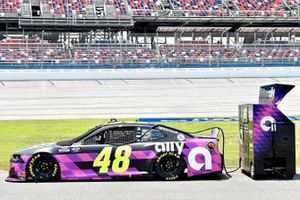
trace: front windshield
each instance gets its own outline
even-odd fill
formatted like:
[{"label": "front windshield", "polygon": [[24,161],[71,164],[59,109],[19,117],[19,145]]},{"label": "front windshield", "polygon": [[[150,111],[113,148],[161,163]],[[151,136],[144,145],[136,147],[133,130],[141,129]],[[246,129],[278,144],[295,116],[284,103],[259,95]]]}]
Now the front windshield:
[{"label": "front windshield", "polygon": [[58,145],[65,146],[70,146],[75,143],[79,141],[93,132],[103,127],[103,125],[99,125],[95,127],[88,130],[88,131],[81,135],[73,139],[64,141],[57,142]]}]

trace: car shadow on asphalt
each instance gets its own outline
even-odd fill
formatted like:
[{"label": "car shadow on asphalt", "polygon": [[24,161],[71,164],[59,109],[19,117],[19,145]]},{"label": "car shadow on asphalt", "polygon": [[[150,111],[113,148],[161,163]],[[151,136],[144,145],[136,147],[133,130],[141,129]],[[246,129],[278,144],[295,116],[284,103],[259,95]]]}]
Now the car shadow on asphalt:
[{"label": "car shadow on asphalt", "polygon": [[[88,183],[97,182],[178,182],[199,181],[225,181],[231,179],[235,179],[235,177],[232,177],[222,173],[223,174],[203,175],[189,178],[185,177],[177,180],[167,181],[169,180],[162,180],[151,176],[135,177],[128,178],[122,177],[124,178],[118,178],[111,180],[75,180],[65,181],[45,182],[17,182],[20,183],[64,183],[85,182],[90,182]],[[260,177],[254,181],[300,181],[300,174],[295,174],[293,178],[294,179],[286,179],[285,177],[277,175],[272,176]],[[248,175],[240,173],[243,177]],[[251,179],[249,176],[247,178]]]},{"label": "car shadow on asphalt", "polygon": [[171,180],[173,181],[166,180],[162,180],[158,178],[150,176],[134,177],[116,177],[115,179],[111,180],[66,180],[62,181],[44,182],[37,182],[33,181],[27,182],[16,182],[19,183],[65,183],[84,182],[131,182],[178,182],[197,181],[218,181],[227,180],[231,178],[224,174],[209,174],[207,175],[203,175],[192,177],[184,177],[177,180]]}]

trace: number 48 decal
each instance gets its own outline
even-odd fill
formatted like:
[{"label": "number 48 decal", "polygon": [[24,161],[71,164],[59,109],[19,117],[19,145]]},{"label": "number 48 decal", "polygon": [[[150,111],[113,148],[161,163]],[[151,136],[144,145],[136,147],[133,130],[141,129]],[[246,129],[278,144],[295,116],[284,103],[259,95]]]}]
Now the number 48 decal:
[{"label": "number 48 decal", "polygon": [[[130,158],[132,150],[133,149],[129,146],[121,146],[116,149],[115,154],[115,159],[113,160],[112,167],[112,171],[117,173],[121,173],[127,171],[129,167],[130,162]],[[105,147],[98,155],[94,161],[93,166],[94,167],[100,167],[99,172],[99,174],[104,174],[108,173],[108,170],[111,162],[110,157],[111,157],[112,147]]]}]

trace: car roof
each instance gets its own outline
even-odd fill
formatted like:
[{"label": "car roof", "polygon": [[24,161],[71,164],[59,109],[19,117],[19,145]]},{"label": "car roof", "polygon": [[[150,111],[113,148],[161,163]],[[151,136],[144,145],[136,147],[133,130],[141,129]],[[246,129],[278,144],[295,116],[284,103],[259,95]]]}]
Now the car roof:
[{"label": "car roof", "polygon": [[104,124],[103,127],[110,126],[118,125],[133,126],[141,126],[143,125],[150,126],[161,125],[159,124],[150,123],[144,122],[109,122],[108,124]]},{"label": "car roof", "polygon": [[58,144],[63,146],[66,145],[71,145],[71,144],[84,138],[91,135],[94,131],[98,129],[115,127],[122,126],[147,126],[151,128],[151,127],[158,126],[168,128],[173,130],[178,131],[185,134],[190,135],[188,132],[181,130],[165,125],[161,124],[157,124],[144,122],[111,122],[103,125],[99,125],[89,130],[85,133],[71,140],[58,142]]}]

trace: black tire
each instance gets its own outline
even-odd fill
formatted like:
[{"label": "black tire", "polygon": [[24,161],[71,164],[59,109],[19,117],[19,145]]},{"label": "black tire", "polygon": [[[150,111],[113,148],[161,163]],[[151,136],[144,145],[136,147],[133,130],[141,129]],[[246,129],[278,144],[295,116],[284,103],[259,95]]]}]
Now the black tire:
[{"label": "black tire", "polygon": [[45,182],[57,180],[59,172],[59,166],[57,162],[52,156],[45,154],[35,154],[30,160],[28,166],[28,171],[29,177],[33,179],[34,181]]},{"label": "black tire", "polygon": [[159,178],[165,180],[170,180],[168,181],[175,180],[176,180],[183,176],[185,168],[185,163],[183,159],[177,154],[172,152],[168,152],[160,155],[156,161],[155,166],[155,171]]},{"label": "black tire", "polygon": [[289,180],[293,179],[294,175],[294,173],[287,173],[286,178]]}]

